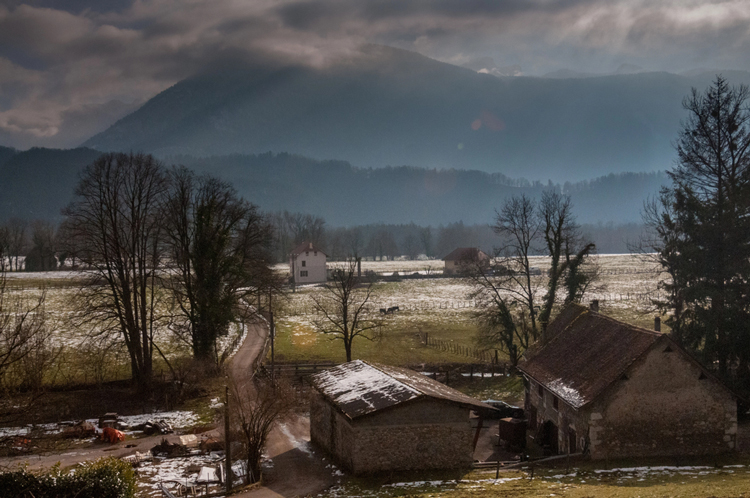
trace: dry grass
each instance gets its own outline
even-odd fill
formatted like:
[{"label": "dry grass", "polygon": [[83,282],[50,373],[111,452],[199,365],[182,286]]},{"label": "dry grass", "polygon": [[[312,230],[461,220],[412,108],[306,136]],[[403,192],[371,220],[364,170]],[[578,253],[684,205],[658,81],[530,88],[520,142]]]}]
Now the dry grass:
[{"label": "dry grass", "polygon": [[701,467],[679,466],[664,466],[664,462],[620,462],[604,467],[601,463],[584,462],[576,468],[536,468],[532,477],[529,469],[501,472],[499,479],[495,480],[495,471],[430,473],[354,479],[338,487],[332,488],[326,495],[335,497],[352,496],[379,498],[402,496],[441,498],[471,498],[475,497],[530,498],[551,497],[587,498],[600,497],[625,498],[640,497],[644,498],[669,497],[700,498],[750,498],[750,467],[746,458],[735,455],[724,460],[725,466],[717,468],[715,459],[705,459],[691,462]]}]

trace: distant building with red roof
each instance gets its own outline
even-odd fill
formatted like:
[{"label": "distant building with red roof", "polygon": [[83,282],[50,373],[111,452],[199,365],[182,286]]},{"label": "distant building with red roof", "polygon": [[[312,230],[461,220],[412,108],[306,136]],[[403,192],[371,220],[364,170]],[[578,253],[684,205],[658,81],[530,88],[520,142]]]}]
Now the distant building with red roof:
[{"label": "distant building with red roof", "polygon": [[446,275],[464,273],[468,270],[470,266],[478,263],[485,264],[489,264],[490,258],[486,253],[475,247],[465,247],[456,249],[443,258],[445,263],[444,272]]}]

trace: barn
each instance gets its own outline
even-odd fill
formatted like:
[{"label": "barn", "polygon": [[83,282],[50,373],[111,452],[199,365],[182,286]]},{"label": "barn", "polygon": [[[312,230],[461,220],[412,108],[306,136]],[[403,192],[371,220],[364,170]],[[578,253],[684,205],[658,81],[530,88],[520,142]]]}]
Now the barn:
[{"label": "barn", "polygon": [[736,449],[737,423],[737,397],[666,334],[633,326],[613,319],[580,305],[570,304],[548,326],[550,341],[519,367],[526,379],[525,411],[538,442],[554,453],[574,453],[586,451],[595,459],[641,456],[669,456],[725,453]]},{"label": "barn", "polygon": [[471,269],[472,265],[480,264],[481,265],[489,265],[490,261],[490,257],[478,248],[470,247],[465,247],[456,249],[443,258],[444,262],[444,274],[449,275],[465,273],[466,271]]},{"label": "barn", "polygon": [[470,411],[475,410],[485,413],[493,408],[423,375],[407,369],[355,360],[313,375],[314,392],[311,399],[310,430],[312,442],[327,451],[341,465],[356,474],[401,470],[436,469],[468,467],[473,463],[474,439],[475,433],[470,424]]}]

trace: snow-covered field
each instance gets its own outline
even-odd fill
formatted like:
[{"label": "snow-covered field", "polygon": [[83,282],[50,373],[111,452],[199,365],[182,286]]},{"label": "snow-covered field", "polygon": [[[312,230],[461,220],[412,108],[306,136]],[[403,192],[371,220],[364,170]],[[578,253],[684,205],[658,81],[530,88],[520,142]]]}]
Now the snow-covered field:
[{"label": "snow-covered field", "polygon": [[[472,284],[460,278],[440,278],[436,279],[404,279],[399,282],[381,282],[376,285],[376,291],[370,308],[372,313],[379,314],[379,309],[398,306],[400,311],[390,319],[396,320],[399,326],[441,327],[472,324],[477,302],[471,298]],[[602,312],[646,327],[652,319],[653,307],[649,299],[657,296],[658,275],[653,266],[640,257],[631,255],[601,255],[595,257],[600,269],[600,281],[587,292],[585,300],[599,299]],[[297,292],[291,295],[285,314],[278,317],[280,329],[289,329],[293,335],[305,336],[306,342],[315,339],[309,334],[317,317],[313,310],[311,296],[324,291],[320,285],[310,285],[298,288]],[[436,266],[440,261],[390,261],[386,262],[363,262],[363,268],[381,272],[389,265],[416,271],[429,262]],[[537,287],[537,297],[540,301],[545,292],[546,276],[538,276],[533,278]],[[535,257],[532,264],[544,272],[549,266],[549,258]]]},{"label": "snow-covered field", "polygon": [[[118,420],[126,426],[135,426],[146,423],[148,420],[159,421],[163,420],[168,423],[176,430],[186,429],[194,426],[200,421],[200,417],[194,412],[190,411],[174,411],[162,412],[164,411],[128,416],[119,416]],[[58,424],[54,423],[48,424],[31,425],[20,427],[8,427],[0,428],[0,438],[11,436],[21,436],[36,433],[43,433],[49,435],[62,433],[66,423]],[[98,425],[98,419],[88,419],[87,421],[95,425]],[[135,433],[130,430],[125,430],[126,435]],[[67,424],[72,425],[73,421]]]},{"label": "snow-covered field", "polygon": [[[473,313],[476,309],[476,303],[471,297],[472,286],[463,279],[425,278],[378,283],[371,307],[371,313],[379,314],[379,309],[398,306],[401,311],[388,318],[390,325],[427,331],[434,327],[467,329],[473,327]],[[601,255],[596,257],[601,269],[601,282],[587,294],[587,300],[598,298],[605,313],[646,326],[652,319],[653,310],[647,298],[655,295],[657,287],[657,274],[640,258],[630,255]],[[32,302],[41,294],[38,282],[55,282],[47,288],[45,310],[49,315],[49,324],[54,331],[53,344],[76,352],[76,356],[91,355],[92,360],[98,353],[91,336],[93,330],[74,325],[76,282],[83,274],[75,272],[7,273],[8,281],[12,293]],[[283,311],[276,315],[280,333],[289,332],[299,344],[317,340],[313,325],[315,317],[310,296],[323,291],[319,285],[300,286],[295,293],[291,293]],[[439,260],[418,260],[414,261],[363,261],[362,266],[363,271],[371,270],[381,274],[410,274],[415,272],[441,274],[443,262]],[[156,335],[157,344],[169,357],[187,352],[185,343],[176,340],[168,329],[162,327]],[[222,348],[230,346],[242,331],[238,325],[223,340]],[[548,258],[533,258],[533,265],[544,271],[549,265]],[[546,277],[539,276],[534,278],[539,287],[539,299],[543,294]],[[87,378],[102,374],[93,371],[95,362],[86,360],[92,369]],[[126,357],[120,346],[119,353],[108,358]],[[107,372],[108,367],[98,369]],[[281,271],[287,267],[279,265]]]}]

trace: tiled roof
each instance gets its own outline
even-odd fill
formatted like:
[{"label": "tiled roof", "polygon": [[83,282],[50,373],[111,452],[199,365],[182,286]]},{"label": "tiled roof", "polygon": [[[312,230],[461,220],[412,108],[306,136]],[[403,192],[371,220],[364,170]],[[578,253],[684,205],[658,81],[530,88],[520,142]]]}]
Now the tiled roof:
[{"label": "tiled roof", "polygon": [[352,419],[420,398],[432,398],[451,402],[475,409],[492,410],[492,407],[412,370],[355,360],[313,375],[313,386],[346,415]]},{"label": "tiled roof", "polygon": [[321,251],[318,247],[314,246],[312,242],[304,242],[291,251],[291,255],[298,255],[304,252],[312,251],[316,251],[326,255],[323,251]]},{"label": "tiled roof", "polygon": [[473,261],[477,260],[481,258],[487,258],[486,254],[477,248],[473,247],[467,247],[463,248],[458,248],[453,251],[443,258],[444,261]]},{"label": "tiled roof", "polygon": [[611,384],[620,378],[627,368],[660,339],[669,340],[666,335],[624,323],[591,311],[580,305],[572,304],[565,307],[549,325],[548,330],[552,339],[531,358],[519,366],[521,370],[572,406],[578,408],[592,401]]}]

